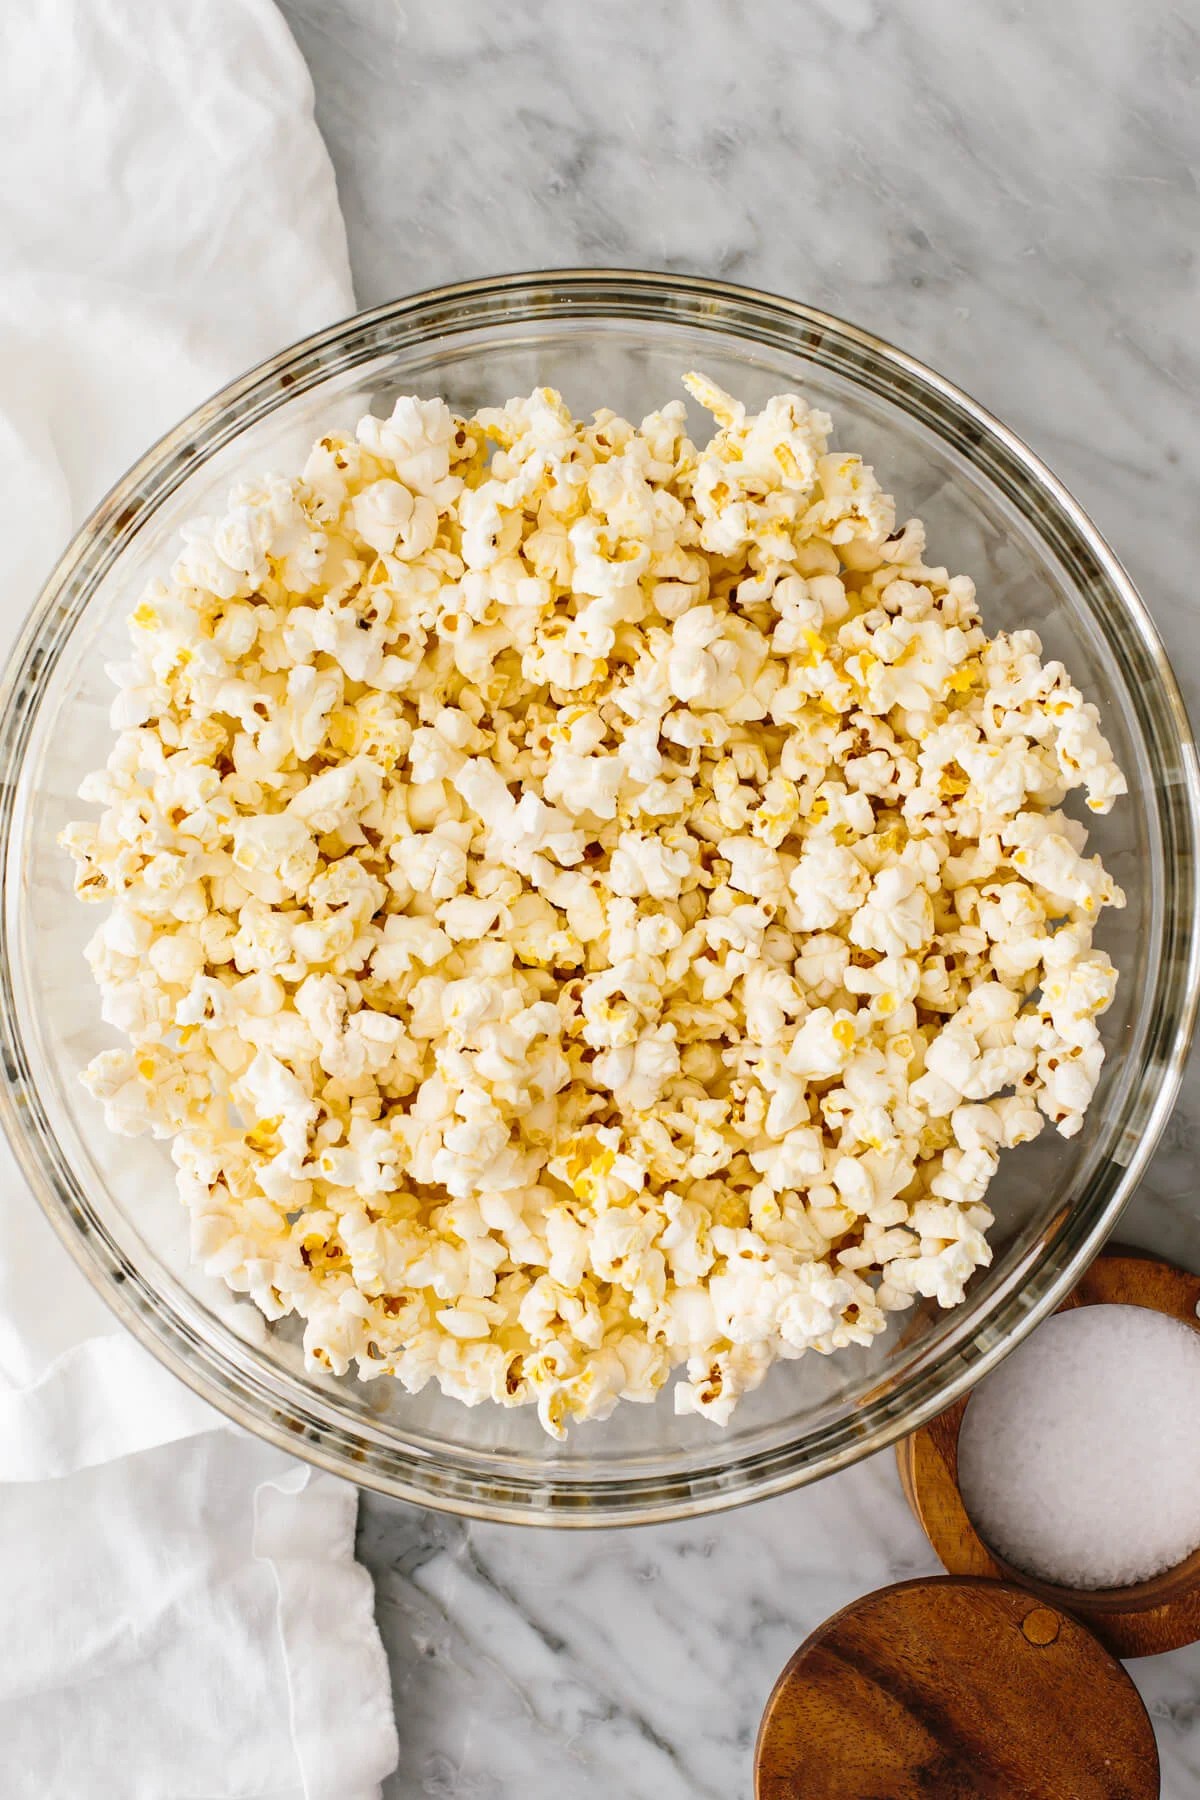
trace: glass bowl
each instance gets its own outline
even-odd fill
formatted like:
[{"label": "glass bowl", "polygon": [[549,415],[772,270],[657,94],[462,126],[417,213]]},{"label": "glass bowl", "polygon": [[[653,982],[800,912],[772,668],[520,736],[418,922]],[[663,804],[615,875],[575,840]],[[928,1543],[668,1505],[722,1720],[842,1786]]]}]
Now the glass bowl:
[{"label": "glass bowl", "polygon": [[[1168,1116],[1191,1032],[1197,989],[1196,752],[1176,684],[1143,604],[1097,531],[1050,473],[1009,431],[937,375],[859,330],[791,302],[693,278],[573,270],[471,283],[383,306],[299,343],[226,388],[155,446],[95,511],[49,580],[10,663],[2,696],[0,825],[4,886],[0,1021],[8,1078],[0,1098],[4,1124],[33,1189],[75,1259],[124,1321],[168,1367],[238,1423],[336,1473],[406,1500],[494,1519],[578,1526],[658,1520],[725,1507],[815,1479],[895,1440],[953,1401],[1062,1299],[1120,1214]],[[186,1221],[165,1144],[110,1138],[78,1075],[109,1041],[81,954],[97,915],[73,900],[71,868],[55,837],[80,812],[79,779],[105,756],[111,691],[102,667],[123,653],[124,619],[146,579],[167,565],[180,523],[215,508],[240,473],[297,468],[315,436],[407,391],[444,395],[462,412],[549,383],[580,413],[605,403],[636,417],[679,392],[679,375],[696,366],[754,405],[781,388],[798,388],[833,414],[838,443],[865,453],[907,514],[927,520],[932,557],[976,578],[988,628],[1034,625],[1096,703],[1130,786],[1129,797],[1093,826],[1093,840],[1129,897],[1125,912],[1106,915],[1100,939],[1122,971],[1116,1002],[1104,1020],[1108,1060],[1083,1132],[1068,1142],[1052,1132],[1004,1158],[988,1198],[996,1211],[993,1267],[973,1280],[964,1306],[941,1315],[929,1304],[900,1317],[874,1346],[779,1365],[724,1430],[673,1413],[669,1391],[652,1407],[623,1406],[608,1423],[576,1426],[562,1445],[543,1437],[532,1410],[468,1409],[431,1389],[413,1398],[387,1379],[364,1385],[305,1372],[294,1321],[269,1327],[252,1307],[188,1266]]]}]

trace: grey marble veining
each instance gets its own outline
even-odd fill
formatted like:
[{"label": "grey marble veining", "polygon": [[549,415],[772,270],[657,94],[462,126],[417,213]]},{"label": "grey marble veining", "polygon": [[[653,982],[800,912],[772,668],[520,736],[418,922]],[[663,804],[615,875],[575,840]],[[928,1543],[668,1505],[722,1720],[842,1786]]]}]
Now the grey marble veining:
[{"label": "grey marble veining", "polygon": [[750,1754],[766,1695],[776,1675],[805,1633],[862,1591],[933,1568],[926,1541],[896,1495],[892,1465],[879,1459],[818,1490],[696,1523],[579,1535],[479,1526],[368,1501],[360,1547],[376,1574],[380,1622],[394,1672],[403,1761],[393,1793],[450,1800],[497,1800],[554,1793],[579,1800],[721,1800],[748,1792]]},{"label": "grey marble veining", "polygon": [[[361,304],[473,274],[584,262],[694,270],[781,291],[841,314],[908,348],[977,395],[1041,452],[1092,513],[1140,585],[1162,630],[1194,714],[1200,716],[1200,608],[1196,593],[1196,474],[1200,450],[1200,18],[1167,0],[987,0],[758,0],[607,0],[600,6],[531,0],[281,0],[315,76],[318,117],[335,159]],[[805,1632],[858,1592],[933,1567],[885,1456],[809,1491],[696,1524],[574,1538],[471,1526],[367,1499],[361,1528],[395,1680],[403,1759],[388,1800],[706,1800],[748,1794],[752,1735],[774,1676]],[[1176,1116],[1121,1234],[1195,1265],[1200,1261],[1200,1058],[1195,1059]],[[1189,1800],[1200,1791],[1200,1649],[1132,1666],[1158,1726],[1166,1800]]]}]

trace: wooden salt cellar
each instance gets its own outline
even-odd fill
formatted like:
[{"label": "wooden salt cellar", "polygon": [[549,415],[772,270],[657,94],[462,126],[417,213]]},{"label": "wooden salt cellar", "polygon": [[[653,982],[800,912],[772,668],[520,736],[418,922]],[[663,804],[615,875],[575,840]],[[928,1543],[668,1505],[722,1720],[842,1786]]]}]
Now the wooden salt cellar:
[{"label": "wooden salt cellar", "polygon": [[[1200,1550],[1153,1579],[1118,1589],[1082,1590],[1039,1581],[1010,1566],[982,1541],[966,1510],[958,1484],[958,1442],[962,1421],[971,1398],[969,1394],[897,1446],[897,1460],[906,1497],[940,1560],[950,1574],[1006,1582],[1079,1620],[1116,1656],[1130,1658],[1165,1652],[1200,1639]],[[1200,1330],[1200,1277],[1134,1249],[1114,1247],[1098,1257],[1060,1309],[1092,1304],[1131,1304],[1156,1310]],[[1195,1429],[1196,1421],[1176,1421],[1178,1429]]]},{"label": "wooden salt cellar", "polygon": [[1131,1679],[1087,1631],[1061,1611],[1004,1582],[940,1576],[901,1583],[857,1600],[813,1632],[788,1664],[768,1701],[755,1752],[755,1800],[1157,1800],[1160,1767],[1151,1724]]}]

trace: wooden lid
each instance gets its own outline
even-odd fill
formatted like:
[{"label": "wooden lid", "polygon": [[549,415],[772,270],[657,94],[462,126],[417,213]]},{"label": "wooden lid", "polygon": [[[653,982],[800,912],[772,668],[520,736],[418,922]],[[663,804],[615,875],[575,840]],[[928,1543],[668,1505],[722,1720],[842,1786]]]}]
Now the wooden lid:
[{"label": "wooden lid", "polygon": [[755,1800],[1158,1800],[1159,1767],[1153,1730],[1139,1695],[1126,1672],[1080,1624],[1023,1590],[991,1580],[938,1576],[901,1583],[855,1601],[812,1633],[784,1670],[766,1707],[755,1755]]}]

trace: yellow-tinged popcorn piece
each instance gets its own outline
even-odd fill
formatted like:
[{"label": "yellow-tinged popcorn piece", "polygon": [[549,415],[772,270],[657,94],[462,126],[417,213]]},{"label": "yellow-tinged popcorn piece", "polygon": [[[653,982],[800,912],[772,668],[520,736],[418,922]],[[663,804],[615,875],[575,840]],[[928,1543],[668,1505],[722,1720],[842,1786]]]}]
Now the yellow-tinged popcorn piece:
[{"label": "yellow-tinged popcorn piece", "polygon": [[1002,1152],[1053,1124],[1077,1131],[1101,1070],[1099,1027],[1117,972],[1091,941],[1100,913],[1123,898],[1062,805],[1074,789],[1102,813],[1126,788],[1091,706],[1027,630],[987,638],[969,581],[925,564],[921,522],[903,522],[861,458],[829,447],[830,419],[790,394],[752,411],[700,374],[685,384],[719,429],[697,448],[678,400],[635,425],[605,410],[582,424],[549,388],[461,420],[441,400],[410,399],[316,443],[299,477],[243,482],[223,515],[186,526],[175,568],[133,608],[107,763],[81,790],[101,816],[65,831],[81,897],[109,908],[87,951],[107,1020],[130,1044],[97,1056],[85,1078],[114,1131],[170,1138],[197,1260],[275,1318],[297,1312],[312,1366],[536,1411],[547,1432],[653,1397],[676,1370],[675,1407],[722,1424],[775,1361],[867,1342],[919,1294],[950,1307],[988,1255],[986,1191]]}]

